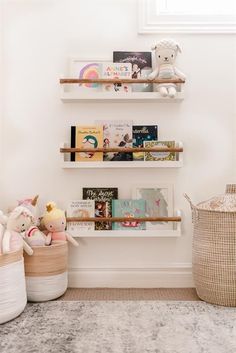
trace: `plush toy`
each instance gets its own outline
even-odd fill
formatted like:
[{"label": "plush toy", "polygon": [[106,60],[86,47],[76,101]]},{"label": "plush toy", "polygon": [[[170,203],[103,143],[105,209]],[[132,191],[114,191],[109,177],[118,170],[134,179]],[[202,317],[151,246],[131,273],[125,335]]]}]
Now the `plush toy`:
[{"label": "plush toy", "polygon": [[[1,224],[0,235],[0,253],[4,254],[9,252],[18,250],[22,248],[30,255],[32,255],[33,251],[29,245],[25,242],[21,233],[26,231],[32,223],[34,219],[32,214],[29,210],[22,206],[18,206],[11,212],[8,218],[4,218]],[[1,217],[2,220],[2,214]]]},{"label": "plush toy", "polygon": [[52,241],[52,244],[63,241],[67,241],[71,242],[74,246],[78,246],[78,244],[72,236],[65,232],[66,226],[66,219],[64,211],[61,210],[57,208],[55,203],[51,202],[46,205],[46,211],[42,219],[43,224],[48,231],[49,231],[48,236],[50,236]]},{"label": "plush toy", "polygon": [[39,196],[40,195],[36,195],[32,200],[31,198],[20,200],[18,202],[18,206],[22,206],[28,208],[29,210],[33,215],[35,219],[36,223],[36,225],[39,225],[39,211],[37,205],[38,200]]},{"label": "plush toy", "polygon": [[[182,52],[179,46],[174,40],[170,39],[163,39],[156,44],[151,50],[155,50],[156,68],[148,77],[151,81],[157,78],[164,79],[172,79],[179,78],[185,80],[185,75],[179,70],[175,66],[175,60],[177,56],[178,52]],[[176,84],[172,83],[160,83],[157,87],[158,91],[162,97],[166,97],[175,98],[177,92],[177,88]]]}]

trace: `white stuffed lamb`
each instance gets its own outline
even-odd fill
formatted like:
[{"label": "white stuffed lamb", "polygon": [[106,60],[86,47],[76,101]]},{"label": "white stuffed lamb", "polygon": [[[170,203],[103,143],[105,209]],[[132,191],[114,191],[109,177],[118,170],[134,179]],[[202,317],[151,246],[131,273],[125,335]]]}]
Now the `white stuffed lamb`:
[{"label": "white stuffed lamb", "polygon": [[[155,70],[148,77],[151,81],[157,78],[164,79],[172,79],[179,78],[185,80],[185,75],[179,70],[174,66],[177,54],[181,51],[180,47],[178,43],[171,39],[163,39],[156,44],[151,50],[155,50],[156,66]],[[162,97],[166,97],[175,98],[177,90],[176,84],[172,83],[160,83],[157,87],[159,92]]]}]

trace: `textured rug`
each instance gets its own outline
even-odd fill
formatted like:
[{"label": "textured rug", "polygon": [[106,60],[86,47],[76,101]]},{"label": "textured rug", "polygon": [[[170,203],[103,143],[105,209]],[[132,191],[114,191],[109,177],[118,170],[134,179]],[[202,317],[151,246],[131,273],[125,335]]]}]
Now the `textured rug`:
[{"label": "textured rug", "polygon": [[227,308],[214,306],[201,302],[127,301],[74,301],[62,302],[56,301],[47,303],[33,304],[28,304],[23,314],[15,320],[0,326],[0,353],[7,353],[119,353],[236,353],[236,308]]}]

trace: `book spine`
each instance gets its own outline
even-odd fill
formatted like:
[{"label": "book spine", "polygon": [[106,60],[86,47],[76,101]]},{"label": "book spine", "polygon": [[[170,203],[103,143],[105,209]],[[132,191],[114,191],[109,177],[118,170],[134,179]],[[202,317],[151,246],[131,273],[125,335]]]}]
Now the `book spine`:
[{"label": "book spine", "polygon": [[[75,148],[76,146],[76,126],[71,126],[71,148]],[[72,152],[70,158],[71,161],[75,161],[75,152]]]}]

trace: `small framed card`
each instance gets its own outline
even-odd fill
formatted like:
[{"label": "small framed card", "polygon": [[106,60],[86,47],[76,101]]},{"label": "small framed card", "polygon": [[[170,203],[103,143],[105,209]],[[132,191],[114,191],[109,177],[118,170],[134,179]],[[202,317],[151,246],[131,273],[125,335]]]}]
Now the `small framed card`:
[{"label": "small framed card", "polygon": [[[173,184],[147,184],[145,185],[139,185],[133,186],[132,195],[133,199],[142,199],[146,201],[146,205],[145,216],[148,217],[169,217],[173,216]],[[146,222],[146,229],[148,230],[154,229],[159,230],[161,229],[165,230],[169,229],[173,229],[173,224],[170,222]]]}]

